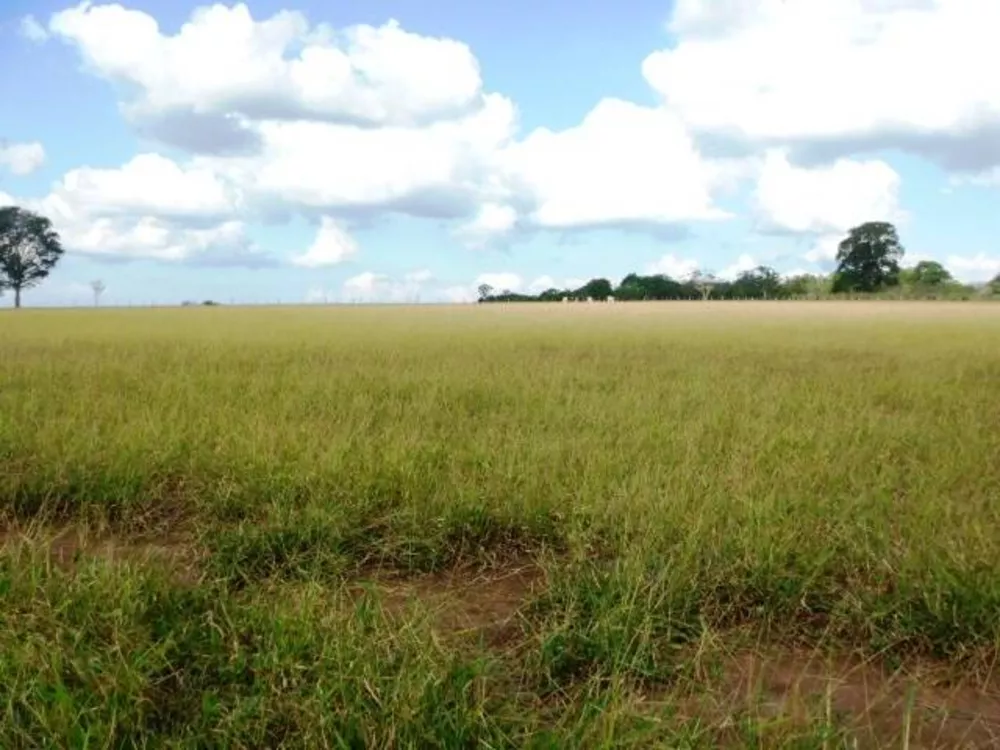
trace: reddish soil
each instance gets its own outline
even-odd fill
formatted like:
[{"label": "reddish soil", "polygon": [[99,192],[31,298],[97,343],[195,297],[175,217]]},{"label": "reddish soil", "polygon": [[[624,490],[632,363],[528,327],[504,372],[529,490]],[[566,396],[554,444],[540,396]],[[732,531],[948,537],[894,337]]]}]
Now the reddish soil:
[{"label": "reddish soil", "polygon": [[[1000,748],[1000,681],[990,677],[976,681],[969,675],[955,675],[953,666],[929,663],[907,665],[906,669],[893,670],[877,660],[828,655],[778,646],[738,651],[720,658],[714,648],[704,660],[691,653],[686,660],[697,665],[689,685],[674,684],[664,694],[641,701],[648,709],[679,708],[681,718],[698,718],[705,725],[720,728],[719,741],[725,745],[726,729],[736,717],[748,715],[797,723],[830,715],[836,725],[850,727],[859,748],[903,747],[912,750],[975,748]],[[391,615],[401,615],[414,603],[427,611],[437,632],[448,639],[482,639],[489,647],[507,652],[526,645],[518,618],[525,605],[545,586],[543,571],[531,561],[516,560],[486,571],[465,567],[423,576],[404,576],[398,573],[374,572],[368,578]],[[54,563],[72,568],[82,556],[99,556],[109,560],[161,564],[176,572],[182,580],[196,579],[197,551],[185,538],[164,536],[137,541],[84,534],[80,529],[68,528],[46,534],[0,531],[0,548],[16,545],[23,539],[30,539],[34,548],[40,539],[46,540]],[[360,581],[354,588],[360,595]]]},{"label": "reddish soil", "polygon": [[389,574],[375,574],[372,581],[382,597],[382,603],[390,613],[400,613],[415,602],[428,610],[436,630],[444,635],[482,637],[492,647],[501,648],[512,643],[519,631],[517,619],[520,610],[543,583],[542,573],[536,565],[525,561],[506,565],[502,568],[485,571],[462,568],[425,576],[405,577]]},{"label": "reddish soil", "polygon": [[903,747],[911,750],[957,748],[1000,748],[1000,687],[957,681],[947,666],[930,664],[894,671],[875,662],[858,658],[830,657],[808,652],[771,648],[760,653],[742,652],[723,659],[720,671],[706,676],[708,690],[698,690],[686,704],[685,713],[722,725],[727,717],[744,710],[761,717],[781,717],[793,722],[825,716],[828,710],[837,726],[848,726],[861,748]]}]

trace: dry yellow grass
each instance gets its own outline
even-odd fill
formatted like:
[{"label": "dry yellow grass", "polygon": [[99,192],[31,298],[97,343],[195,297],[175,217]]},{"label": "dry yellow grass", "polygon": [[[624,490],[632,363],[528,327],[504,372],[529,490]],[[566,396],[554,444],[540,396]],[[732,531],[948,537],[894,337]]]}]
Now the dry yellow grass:
[{"label": "dry yellow grass", "polygon": [[[588,746],[834,746],[855,736],[858,716],[838,717],[834,698],[774,715],[774,695],[733,702],[714,675],[732,653],[802,650],[964,674],[965,689],[988,690],[1000,633],[1000,304],[888,302],[680,303],[32,311],[0,315],[0,507],[7,540],[0,567],[0,694],[6,707],[0,745],[14,747],[56,737],[65,744],[219,743],[231,746]],[[913,730],[917,708],[904,701],[880,736]],[[73,564],[48,565],[57,529],[60,558],[79,557]],[[498,591],[496,608],[469,593],[478,588]],[[372,597],[357,592],[367,578],[375,580]],[[711,703],[699,721],[690,707]]]}]

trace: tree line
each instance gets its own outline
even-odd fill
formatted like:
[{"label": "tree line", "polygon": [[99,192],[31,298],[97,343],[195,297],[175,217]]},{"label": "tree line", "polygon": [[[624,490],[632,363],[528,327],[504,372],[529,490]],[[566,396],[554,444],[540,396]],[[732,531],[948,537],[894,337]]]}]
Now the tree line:
[{"label": "tree line", "polygon": [[676,279],[664,274],[641,275],[631,272],[616,285],[606,278],[596,278],[575,289],[549,288],[535,295],[495,289],[485,284],[478,288],[480,302],[543,302],[600,300],[612,299],[616,301],[717,299],[721,300],[831,298],[858,296],[882,296],[915,299],[968,299],[981,296],[1000,296],[1000,274],[987,284],[980,286],[962,284],[941,264],[935,261],[922,261],[909,268],[902,268],[900,264],[905,254],[895,226],[887,222],[868,222],[851,229],[838,246],[836,271],[827,275],[811,274],[783,277],[775,269],[762,265],[742,272],[735,279],[725,280],[703,271],[696,271],[683,279]]},{"label": "tree line", "polygon": [[[680,281],[663,274],[641,275],[632,272],[615,285],[605,278],[592,279],[578,289],[547,289],[536,295],[494,289],[485,283],[478,288],[480,302],[552,302],[566,300],[618,300],[623,301],[709,299],[787,299],[882,295],[913,298],[969,299],[975,296],[1000,296],[1000,274],[982,287],[960,284],[943,265],[935,261],[921,261],[911,268],[900,268],[905,252],[894,226],[886,222],[868,222],[852,229],[838,245],[836,270],[830,275],[803,275],[783,278],[775,269],[762,265],[743,272],[731,280],[720,279],[707,272],[696,271]],[[44,281],[65,252],[50,219],[15,206],[0,207],[0,294],[9,289],[14,292],[14,306],[20,308],[22,292]],[[96,305],[105,288],[102,281],[91,283]]]}]

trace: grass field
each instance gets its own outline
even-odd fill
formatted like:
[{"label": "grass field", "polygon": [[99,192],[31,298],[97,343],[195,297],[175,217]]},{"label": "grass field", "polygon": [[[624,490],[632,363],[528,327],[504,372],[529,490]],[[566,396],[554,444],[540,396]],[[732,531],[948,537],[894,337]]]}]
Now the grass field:
[{"label": "grass field", "polygon": [[995,747],[1000,740],[1000,694],[993,670],[1000,648],[1000,305],[968,303],[691,303],[562,306],[219,308],[3,312],[0,325],[0,747],[798,747]]}]

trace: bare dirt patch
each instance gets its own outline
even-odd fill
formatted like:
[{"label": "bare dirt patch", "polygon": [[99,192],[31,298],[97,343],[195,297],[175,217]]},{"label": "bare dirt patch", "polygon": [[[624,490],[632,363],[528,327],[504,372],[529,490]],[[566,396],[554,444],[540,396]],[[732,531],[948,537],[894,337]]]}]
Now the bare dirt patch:
[{"label": "bare dirt patch", "polygon": [[772,649],[760,653],[746,652],[727,656],[708,678],[711,689],[696,694],[684,702],[683,713],[724,727],[728,718],[743,712],[762,717],[795,722],[826,716],[840,726],[848,726],[860,747],[907,747],[913,749],[1000,748],[1000,683],[976,684],[957,679],[948,665],[923,664],[895,670],[884,664],[855,657],[834,657],[801,651]]},{"label": "bare dirt patch", "polygon": [[163,535],[133,539],[126,539],[110,534],[95,534],[83,528],[71,526],[57,529],[12,529],[0,530],[0,549],[8,549],[22,545],[29,549],[47,549],[49,558],[55,565],[67,569],[74,569],[82,559],[96,558],[118,563],[122,562],[161,565],[177,575],[180,580],[191,581],[195,579],[198,556],[197,551],[188,539],[180,535]]},{"label": "bare dirt patch", "polygon": [[[415,604],[427,611],[437,632],[444,636],[482,638],[492,648],[503,648],[512,644],[519,632],[518,615],[531,596],[544,585],[542,570],[532,561],[515,561],[484,571],[462,566],[442,573],[411,577],[390,573],[378,573],[369,580],[380,596],[383,605],[390,614],[399,614]],[[354,588],[360,594],[363,588],[359,585]]]}]

